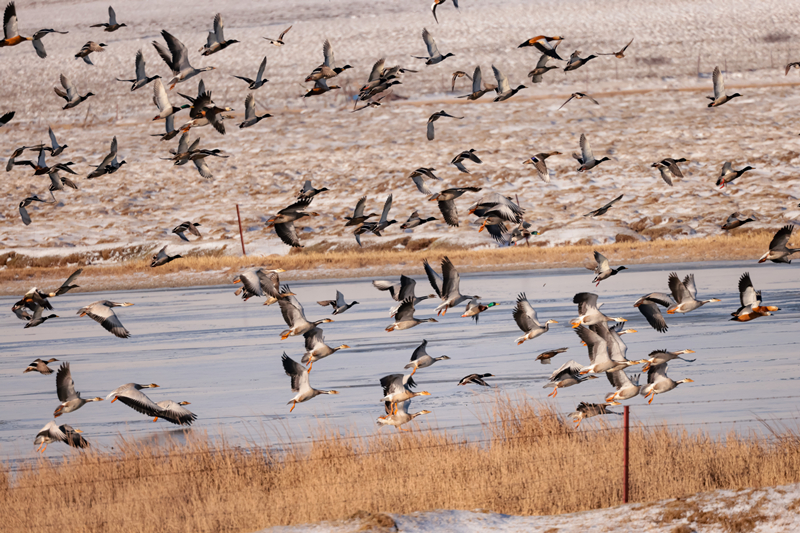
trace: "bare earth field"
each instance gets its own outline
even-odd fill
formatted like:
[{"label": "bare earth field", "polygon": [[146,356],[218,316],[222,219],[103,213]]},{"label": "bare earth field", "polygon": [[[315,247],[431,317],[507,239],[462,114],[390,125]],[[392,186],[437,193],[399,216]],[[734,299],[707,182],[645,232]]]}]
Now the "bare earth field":
[{"label": "bare earth field", "polygon": [[[0,103],[18,114],[0,133],[0,149],[6,157],[19,145],[46,142],[48,124],[69,148],[54,161],[74,161],[80,190],[56,193],[57,203],[29,208],[34,224],[22,226],[16,204],[29,194],[45,195],[48,178],[31,176],[31,168],[17,167],[5,175],[0,220],[0,248],[28,255],[60,256],[100,249],[138,247],[146,253],[167,243],[181,243],[169,230],[183,219],[200,222],[205,237],[196,253],[239,254],[235,204],[240,205],[248,253],[286,254],[288,249],[262,222],[290,201],[305,179],[332,190],[315,198],[313,207],[321,216],[307,219],[300,238],[311,250],[351,250],[357,245],[341,219],[365,193],[370,211],[379,211],[387,194],[395,195],[392,216],[401,222],[416,208],[422,216],[441,216],[405,176],[419,166],[435,167],[444,181],[432,188],[471,185],[519,198],[528,219],[542,234],[532,243],[541,246],[691,238],[721,234],[719,226],[733,210],[757,216],[749,228],[771,230],[800,217],[797,198],[800,158],[798,73],[783,74],[783,64],[800,58],[797,30],[800,8],[787,1],[683,2],[559,2],[465,2],[459,13],[450,4],[439,8],[441,25],[433,22],[427,1],[303,2],[128,2],[116,11],[129,27],[108,35],[85,26],[104,20],[106,6],[88,2],[17,3],[22,34],[47,26],[71,33],[45,37],[49,58],[40,61],[29,44],[4,49],[0,61]],[[225,137],[208,128],[200,129],[203,147],[224,149],[231,157],[208,161],[215,177],[204,181],[190,164],[180,168],[160,159],[176,141],[162,142],[150,135],[164,131],[162,122],[153,122],[152,85],[133,93],[113,77],[131,77],[135,50],[143,49],[149,74],[170,74],[150,43],[164,27],[186,43],[194,65],[218,67],[202,77],[217,103],[242,111],[247,86],[231,74],[252,76],[266,53],[268,85],[255,92],[260,111],[275,115],[244,131],[229,122]],[[492,63],[505,72],[513,86],[524,81],[539,53],[517,48],[518,43],[540,33],[566,37],[559,50],[565,56],[578,47],[584,54],[616,50],[634,37],[625,59],[602,56],[575,72],[550,71],[542,82],[504,103],[456,100],[469,89],[463,81],[449,93],[451,72],[481,66],[489,83]],[[405,236],[396,224],[380,238],[365,235],[365,250],[391,241],[396,249],[432,247],[497,247],[485,232],[478,234],[466,208],[480,196],[469,194],[457,201],[462,223],[457,229],[435,221]],[[406,74],[393,93],[401,99],[353,114],[348,100],[379,57],[420,71]],[[305,100],[303,77],[322,61],[321,44],[329,38],[339,62],[354,66],[336,79],[345,89]],[[223,13],[227,37],[243,41],[206,59],[197,54],[216,10]],[[81,90],[98,94],[76,109],[64,111],[52,88],[63,71]],[[728,90],[745,96],[718,109],[705,108],[715,64],[725,71]],[[87,182],[84,178],[106,153],[114,135],[127,164],[117,173]],[[584,132],[598,155],[612,158],[591,172],[579,175],[571,156]],[[687,158],[685,178],[668,187],[649,164],[667,156]],[[425,26],[436,36],[440,49],[456,56],[432,67],[410,57],[425,52],[420,33]],[[550,160],[552,183],[543,183],[522,161],[535,152],[555,150],[565,153]],[[757,169],[721,191],[713,185],[723,161]],[[109,44],[92,67],[71,57],[89,38]],[[474,147],[485,163],[469,165],[473,174],[462,174],[448,163],[457,152]],[[425,140],[426,117],[442,108],[465,120],[438,121],[435,141]],[[581,216],[621,193],[626,196],[604,218],[592,219]],[[592,93],[602,105],[575,100],[559,111],[557,107],[575,90]],[[261,36],[274,37],[292,23],[285,47],[271,47]],[[172,90],[173,104],[182,101],[177,92],[195,94],[196,79]],[[91,262],[130,258],[111,255]]]}]

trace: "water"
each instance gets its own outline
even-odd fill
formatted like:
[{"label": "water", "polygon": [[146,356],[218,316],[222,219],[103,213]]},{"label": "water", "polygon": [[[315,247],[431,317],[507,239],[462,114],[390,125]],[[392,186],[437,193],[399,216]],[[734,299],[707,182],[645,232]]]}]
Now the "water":
[{"label": "water", "polygon": [[[58,405],[54,374],[21,373],[35,357],[70,361],[76,388],[85,397],[104,396],[124,382],[157,383],[161,387],[143,391],[154,400],[191,401],[190,409],[200,417],[190,431],[222,434],[239,443],[286,440],[288,434],[300,441],[321,423],[348,432],[395,432],[394,428],[377,429],[375,419],[383,414],[379,377],[402,371],[415,347],[426,338],[430,355],[452,357],[414,374],[419,388],[433,394],[412,403],[412,411],[428,409],[434,413],[416,419],[422,427],[446,427],[472,438],[482,435],[480,424],[497,393],[523,393],[571,412],[580,400],[599,402],[612,390],[605,377],[562,390],[553,401],[542,387],[551,373],[569,358],[588,365],[587,352],[568,324],[578,314],[571,297],[578,291],[597,291],[606,314],[624,316],[638,333],[625,336],[629,359],[642,358],[655,349],[693,349],[696,363],[670,363],[669,375],[674,379],[689,377],[695,380],[657,398],[649,407],[641,396],[630,401],[633,419],[647,424],[682,423],[716,434],[733,428],[745,431],[763,429],[757,417],[796,428],[798,364],[798,304],[797,268],[789,265],[759,265],[751,262],[635,266],[593,288],[591,272],[581,269],[462,274],[462,292],[500,303],[481,315],[479,324],[461,316],[462,308],[452,310],[436,324],[422,324],[410,330],[386,333],[390,296],[373,288],[369,279],[295,282],[291,285],[311,321],[331,315],[315,301],[334,298],[336,288],[360,303],[324,327],[327,344],[352,346],[314,364],[310,382],[317,388],[339,390],[337,396],[320,396],[289,411],[290,383],[279,360],[284,351],[298,362],[304,352],[302,336],[280,341],[279,333],[286,328],[277,305],[265,307],[262,300],[241,301],[230,286],[64,295],[51,300],[58,317],[37,328],[23,329],[23,323],[6,311],[0,319],[0,458],[13,460],[34,457],[33,439]],[[182,438],[184,430],[164,421],[154,422],[117,401],[89,404],[56,420],[81,429],[94,447],[112,447],[120,436],[139,441],[157,441],[167,436]],[[685,316],[668,316],[669,331],[664,335],[653,331],[632,304],[639,296],[657,290],[666,292],[667,274],[695,272],[699,298],[722,298]],[[775,315],[744,324],[728,321],[738,304],[737,278],[749,270],[756,288],[762,290],[765,304],[783,309]],[[514,341],[521,334],[511,316],[517,294],[524,291],[541,318],[560,321],[547,334],[517,347]],[[135,303],[133,307],[117,308],[117,315],[134,336],[118,340],[91,319],[76,316],[77,309],[100,298]],[[492,389],[456,386],[461,377],[474,372],[495,374]],[[568,346],[549,366],[533,361],[538,352]],[[417,295],[432,292],[419,267],[407,271],[417,279]],[[55,457],[73,451],[62,444],[52,444],[45,453]],[[423,302],[418,308],[418,317],[433,317],[434,302]],[[0,298],[0,308],[8,310],[17,298]],[[772,398],[744,402],[741,398]]]}]

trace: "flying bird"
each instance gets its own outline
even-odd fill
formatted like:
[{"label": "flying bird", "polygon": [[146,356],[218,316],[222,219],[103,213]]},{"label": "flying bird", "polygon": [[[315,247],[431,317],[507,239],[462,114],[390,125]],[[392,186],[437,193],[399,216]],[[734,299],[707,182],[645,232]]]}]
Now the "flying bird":
[{"label": "flying bird", "polygon": [[116,14],[113,7],[109,6],[108,10],[109,20],[107,23],[94,24],[89,27],[103,27],[105,32],[113,32],[121,28],[128,26],[124,23],[118,23],[116,18]]},{"label": "flying bird", "polygon": [[123,325],[113,310],[113,307],[125,307],[135,305],[132,303],[122,303],[105,300],[101,300],[88,305],[80,309],[77,314],[82,317],[87,315],[98,323],[109,332],[120,338],[126,338],[130,337],[130,333]]},{"label": "flying bird", "polygon": [[232,76],[238,79],[242,80],[248,83],[248,88],[251,90],[257,90],[270,80],[263,77],[267,62],[267,58],[265,55],[258,69],[257,74],[255,80],[246,77],[238,76]]},{"label": "flying bird", "polygon": [[558,108],[559,110],[562,108],[573,99],[581,99],[585,98],[594,103],[595,104],[599,105],[599,102],[592,97],[584,93],[576,92],[571,94],[571,96]]},{"label": "flying bird", "polygon": [[619,59],[621,59],[625,57],[625,52],[627,49],[632,43],[634,39],[632,38],[622,49],[616,52],[608,53],[600,53],[597,55],[612,55]]},{"label": "flying bird", "polygon": [[207,36],[207,43],[199,50],[203,56],[208,56],[220,51],[235,43],[239,43],[239,41],[232,39],[226,40],[224,37],[224,25],[220,13],[217,13],[214,18],[213,25],[213,31],[209,32]]},{"label": "flying bird", "polygon": [[793,232],[794,226],[790,224],[778,230],[769,244],[769,251],[762,256],[758,262],[762,263],[769,260],[775,263],[791,263],[791,256],[795,253],[800,252],[800,248],[790,248],[787,246]]},{"label": "flying bird", "polygon": [[712,102],[708,104],[708,107],[718,107],[728,102],[737,97],[743,96],[738,92],[728,96],[725,92],[724,82],[723,77],[718,66],[716,66],[713,72],[713,85],[714,97],[706,97]]},{"label": "flying bird", "polygon": [[547,153],[538,153],[526,160],[521,164],[531,164],[536,170],[540,178],[546,183],[550,183],[550,178],[548,169],[546,165],[546,159],[555,155],[561,155],[561,152],[555,151]]},{"label": "flying bird", "polygon": [[603,215],[607,213],[610,208],[617,202],[622,199],[624,195],[620,195],[603,206],[597,209],[583,215],[585,217],[590,216],[594,217]]},{"label": "flying bird", "polygon": [[422,33],[422,37],[425,43],[428,53],[427,57],[415,56],[411,56],[418,59],[426,59],[426,65],[433,65],[441,62],[450,57],[454,56],[454,54],[450,53],[443,55],[439,52],[438,47],[433,37],[425,27]]},{"label": "flying bird", "polygon": [[431,115],[427,122],[427,138],[429,141],[434,140],[435,131],[434,130],[434,122],[444,117],[458,119],[462,119],[465,117],[459,117],[453,116],[449,114],[442,110]]},{"label": "flying bird", "polygon": [[279,37],[280,38],[275,39],[264,37],[263,38],[267,40],[272,44],[276,46],[282,46],[285,44],[284,39],[285,35],[289,32],[288,31],[292,29],[292,26],[290,26],[282,32],[281,33]]},{"label": "flying bird", "polygon": [[547,56],[557,60],[563,60],[558,54],[556,49],[559,44],[563,41],[563,37],[558,36],[552,37],[544,36],[540,35],[532,38],[519,45],[518,48],[534,46],[538,50]]}]

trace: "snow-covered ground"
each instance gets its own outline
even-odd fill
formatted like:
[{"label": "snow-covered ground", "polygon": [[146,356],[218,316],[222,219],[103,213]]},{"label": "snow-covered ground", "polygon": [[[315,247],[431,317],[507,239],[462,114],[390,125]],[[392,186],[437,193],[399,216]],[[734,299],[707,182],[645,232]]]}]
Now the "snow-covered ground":
[{"label": "snow-covered ground", "polygon": [[[7,158],[16,147],[46,142],[48,124],[68,149],[48,162],[75,162],[80,190],[56,193],[57,204],[29,206],[33,225],[22,226],[16,205],[29,194],[44,196],[48,182],[22,165],[5,174],[0,209],[0,245],[4,249],[179,243],[169,230],[184,219],[199,222],[207,241],[237,247],[236,203],[241,207],[246,242],[253,253],[284,253],[289,250],[262,224],[271,213],[289,204],[305,178],[332,190],[315,198],[313,209],[321,215],[305,220],[301,234],[307,246],[323,242],[355,245],[341,218],[367,193],[369,211],[379,212],[388,193],[395,195],[392,216],[401,222],[416,208],[422,216],[441,216],[406,177],[415,167],[435,167],[443,180],[432,188],[473,185],[519,198],[542,243],[612,242],[620,236],[680,238],[716,233],[726,216],[737,209],[759,218],[751,227],[774,227],[799,218],[800,142],[796,126],[800,107],[797,70],[784,77],[783,64],[800,59],[797,4],[788,0],[594,2],[576,0],[554,3],[548,0],[463,2],[459,12],[449,3],[438,7],[439,25],[431,17],[429,0],[300,0],[293,2],[131,0],[117,6],[117,15],[129,26],[111,34],[87,26],[106,19],[106,3],[71,0],[33,3],[17,1],[20,32],[25,36],[44,26],[70,33],[44,37],[49,57],[41,61],[27,42],[0,53],[1,110],[16,110],[16,118],[0,130],[0,155]],[[275,115],[243,131],[229,120],[225,137],[206,127],[190,133],[202,136],[201,147],[225,149],[230,158],[208,160],[214,177],[203,181],[191,165],[177,167],[161,159],[175,143],[157,140],[164,123],[153,121],[152,84],[135,92],[113,78],[132,76],[136,50],[144,50],[148,74],[170,75],[151,44],[165,28],[187,44],[193,65],[218,67],[202,76],[215,101],[241,113],[248,86],[231,75],[254,76],[261,58],[267,54],[269,83],[255,93],[259,111]],[[551,71],[534,87],[525,77],[540,54],[516,45],[538,34],[564,36],[560,54],[612,52],[634,38],[624,60],[603,55],[574,72]],[[403,99],[352,114],[349,100],[379,57],[419,72],[406,74],[393,93]],[[475,103],[454,98],[469,91],[463,77],[450,93],[451,72],[482,66],[485,81],[490,82],[493,63],[507,75],[512,85],[530,85],[506,103],[492,103],[490,94]],[[415,231],[414,239],[442,238],[469,246],[494,243],[467,216],[467,207],[481,195],[469,194],[457,201],[462,223],[457,229],[435,221]],[[339,63],[353,65],[334,81],[344,89],[304,100],[304,77],[322,61],[322,42],[328,38]],[[216,11],[222,12],[227,38],[242,41],[206,59],[198,54]],[[97,95],[75,109],[62,111],[63,101],[52,92],[61,72],[72,79],[81,93],[91,90]],[[714,65],[725,70],[728,90],[745,96],[714,110],[706,107]],[[84,177],[102,160],[114,135],[128,164],[115,174],[88,181]],[[578,173],[571,156],[584,132],[598,155],[612,158],[588,174]],[[649,164],[667,157],[686,157],[685,178],[668,187]],[[433,67],[411,57],[425,52],[420,34],[424,26],[432,32],[442,50],[456,55]],[[565,154],[551,158],[552,182],[545,184],[522,161],[534,153],[555,150]],[[730,160],[737,169],[749,164],[756,169],[720,192],[713,184],[723,163]],[[484,164],[468,164],[473,174],[461,174],[449,162],[456,153],[474,147]],[[89,39],[108,44],[106,52],[94,55],[94,68],[72,57]],[[425,140],[426,117],[442,109],[465,119],[437,121],[435,141]],[[624,199],[599,222],[582,215],[624,192]],[[196,92],[196,78],[170,91],[173,104]],[[557,110],[572,91],[593,93],[601,105],[576,100]],[[285,47],[273,47],[260,37],[274,37],[291,24]],[[399,224],[384,232],[388,237],[401,234]],[[365,236],[366,246],[378,238]]]},{"label": "snow-covered ground", "polygon": [[[481,510],[441,510],[403,515],[389,515],[395,524],[395,528],[375,528],[370,530],[427,533],[455,532],[464,533],[492,531],[507,533],[549,532],[568,533],[599,533],[603,532],[626,533],[722,533],[732,531],[746,531],[756,533],[788,533],[800,531],[800,484],[736,491],[724,490],[696,494],[687,498],[665,500],[651,503],[636,503],[605,509],[553,516],[518,516],[498,514]],[[270,528],[262,531],[274,533],[303,533],[364,531],[360,527],[365,520],[354,519],[340,522],[329,522],[303,526]],[[382,523],[371,519],[370,523]],[[391,523],[384,518],[383,523]]]}]

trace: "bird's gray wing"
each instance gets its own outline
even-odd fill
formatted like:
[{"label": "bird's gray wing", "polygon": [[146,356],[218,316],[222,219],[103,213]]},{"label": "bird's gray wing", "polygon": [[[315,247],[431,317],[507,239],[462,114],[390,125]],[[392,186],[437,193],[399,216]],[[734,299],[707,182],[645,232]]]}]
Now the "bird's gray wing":
[{"label": "bird's gray wing", "polygon": [[74,382],[72,378],[69,363],[66,362],[62,364],[57,373],[56,380],[57,394],[59,401],[64,402],[70,400],[79,398],[81,396],[75,391]]}]

